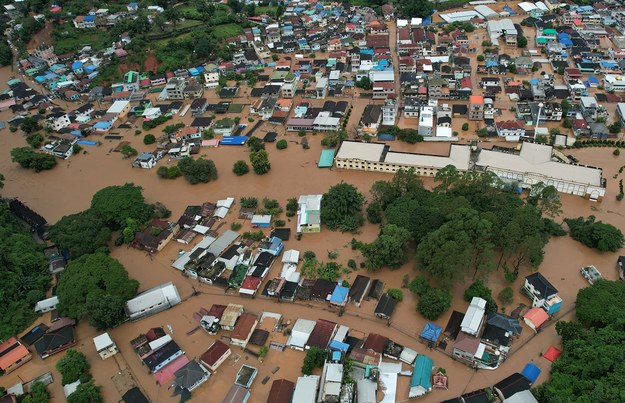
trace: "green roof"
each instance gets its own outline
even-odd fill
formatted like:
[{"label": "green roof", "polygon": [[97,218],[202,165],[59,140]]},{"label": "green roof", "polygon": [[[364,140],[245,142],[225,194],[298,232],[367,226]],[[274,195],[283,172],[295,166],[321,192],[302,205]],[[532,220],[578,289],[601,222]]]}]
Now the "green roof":
[{"label": "green roof", "polygon": [[544,31],[543,29],[543,34],[546,35],[557,35],[557,31],[554,29],[545,29]]},{"label": "green roof", "polygon": [[549,41],[545,38],[538,38],[537,41],[539,43],[546,43]]},{"label": "green roof", "polygon": [[243,111],[244,105],[242,104],[238,104],[232,103],[229,105],[228,112],[231,113],[240,113]]},{"label": "green roof", "polygon": [[318,163],[318,167],[321,168],[327,168],[332,166],[335,154],[335,150],[333,149],[325,149],[321,151],[321,155]]}]

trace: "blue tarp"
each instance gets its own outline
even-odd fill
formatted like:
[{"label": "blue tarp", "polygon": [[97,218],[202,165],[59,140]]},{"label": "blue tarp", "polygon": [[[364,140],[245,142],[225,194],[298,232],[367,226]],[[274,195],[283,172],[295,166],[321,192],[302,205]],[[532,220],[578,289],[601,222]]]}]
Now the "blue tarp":
[{"label": "blue tarp", "polygon": [[330,299],[330,303],[340,304],[344,304],[347,298],[348,293],[350,288],[337,285],[334,290],[332,294]]},{"label": "blue tarp", "polygon": [[345,352],[347,352],[349,348],[349,344],[343,343],[333,339],[329,346],[331,350],[335,350]]},{"label": "blue tarp", "polygon": [[84,68],[83,67],[83,63],[79,61],[76,61],[72,63],[72,70],[76,70]]},{"label": "blue tarp", "polygon": [[442,331],[442,327],[439,326],[428,322],[425,326],[420,336],[422,338],[429,341],[436,342],[438,339]]},{"label": "blue tarp", "polygon": [[422,23],[421,25],[427,26],[432,24],[432,16],[430,16],[422,19]]},{"label": "blue tarp", "polygon": [[378,134],[377,139],[381,141],[394,141],[396,140],[396,136],[392,134],[388,134],[384,133],[382,134]]},{"label": "blue tarp", "polygon": [[598,78],[594,76],[590,75],[588,78],[588,82],[592,84],[598,84],[599,82]]},{"label": "blue tarp", "polygon": [[92,146],[96,146],[97,144],[97,142],[86,140],[78,140],[77,143],[81,145]]},{"label": "blue tarp", "polygon": [[94,22],[96,18],[95,16],[91,15],[87,15],[86,17],[85,15],[84,21],[87,22]]},{"label": "blue tarp", "polygon": [[222,140],[220,141],[220,145],[244,145],[248,138],[245,136],[224,136]]},{"label": "blue tarp", "polygon": [[534,364],[530,362],[531,363],[527,363],[521,374],[527,378],[530,382],[532,384],[536,381],[539,376],[541,372],[541,369],[539,368]]}]

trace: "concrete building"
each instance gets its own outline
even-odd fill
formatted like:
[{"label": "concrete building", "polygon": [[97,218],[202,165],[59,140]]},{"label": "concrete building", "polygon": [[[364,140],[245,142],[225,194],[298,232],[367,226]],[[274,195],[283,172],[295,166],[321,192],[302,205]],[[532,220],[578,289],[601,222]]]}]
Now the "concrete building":
[{"label": "concrete building", "polygon": [[393,126],[396,122],[399,109],[399,104],[394,96],[389,96],[385,101],[382,107],[382,125],[389,126]]},{"label": "concrete building", "polygon": [[484,97],[479,95],[472,95],[469,99],[469,120],[483,120],[484,116]]},{"label": "concrete building", "polygon": [[418,129],[419,134],[425,137],[431,137],[434,133],[433,134],[434,122],[434,108],[431,106],[422,106],[420,110]]},{"label": "concrete building", "polygon": [[104,360],[116,354],[117,354],[118,350],[117,346],[111,338],[108,333],[104,333],[100,335],[93,338],[93,340],[96,350],[101,358]]},{"label": "concrete building", "polygon": [[498,46],[500,41],[498,40],[503,37],[505,45],[516,46],[517,42],[517,37],[518,33],[511,19],[506,18],[506,19],[495,20],[491,20],[487,21],[487,28],[491,41],[494,46]]},{"label": "concrete building", "polygon": [[146,291],[140,294],[136,297],[126,302],[125,310],[131,320],[138,320],[167,309],[180,303],[181,299],[176,287],[173,283],[169,282]]},{"label": "concrete building", "polygon": [[623,92],[625,91],[625,76],[608,74],[603,77],[604,86],[606,91]]}]

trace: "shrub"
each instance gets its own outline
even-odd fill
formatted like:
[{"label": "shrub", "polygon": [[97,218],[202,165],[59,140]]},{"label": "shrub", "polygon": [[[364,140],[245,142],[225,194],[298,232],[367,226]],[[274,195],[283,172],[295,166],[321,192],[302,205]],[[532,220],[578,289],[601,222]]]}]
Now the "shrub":
[{"label": "shrub", "polygon": [[248,173],[250,169],[248,163],[243,160],[239,160],[234,163],[233,167],[233,171],[237,176],[241,176],[246,174]]},{"label": "shrub", "polygon": [[243,197],[240,199],[241,207],[244,208],[256,208],[258,205],[258,199],[254,197]]},{"label": "shrub", "polygon": [[464,123],[462,126],[462,130],[464,131],[468,131],[469,129],[469,125],[468,123]]},{"label": "shrub", "polygon": [[168,167],[162,166],[157,169],[157,174],[160,178],[167,179],[174,179],[180,176],[181,176],[181,174],[180,169],[176,166]]},{"label": "shrub", "polygon": [[620,150],[618,149],[614,149],[613,154],[615,156],[619,156],[620,154]]},{"label": "shrub", "polygon": [[286,223],[284,220],[278,219],[280,220],[275,220],[274,222],[274,226],[277,227],[283,227],[287,224]]},{"label": "shrub", "polygon": [[448,290],[431,288],[419,297],[419,301],[417,305],[417,311],[423,315],[427,320],[436,320],[446,311],[450,308],[452,296]]},{"label": "shrub", "polygon": [[143,143],[146,145],[154,144],[156,141],[156,137],[152,134],[146,134],[143,139]]},{"label": "shrub", "polygon": [[355,270],[357,269],[357,265],[355,260],[353,259],[349,259],[347,263],[347,265],[350,269]]},{"label": "shrub", "polygon": [[498,299],[505,305],[510,305],[513,301],[514,293],[513,289],[509,286],[508,286],[501,290],[501,291],[498,295]]},{"label": "shrub", "polygon": [[286,140],[282,139],[276,143],[276,147],[278,150],[282,150],[287,148],[288,146],[288,144]]},{"label": "shrub", "polygon": [[230,227],[232,231],[237,231],[241,229],[242,225],[241,223],[237,222],[232,222]]},{"label": "shrub", "polygon": [[395,288],[389,288],[387,292],[389,296],[399,302],[403,301],[403,294],[402,290]]},{"label": "shrub", "polygon": [[43,142],[44,138],[42,134],[36,133],[32,133],[34,134],[31,134],[26,137],[26,141],[31,147],[35,148],[35,149],[40,147]]},{"label": "shrub", "polygon": [[422,275],[417,275],[408,285],[408,289],[417,296],[421,296],[427,292],[431,288],[428,281],[426,277]]}]

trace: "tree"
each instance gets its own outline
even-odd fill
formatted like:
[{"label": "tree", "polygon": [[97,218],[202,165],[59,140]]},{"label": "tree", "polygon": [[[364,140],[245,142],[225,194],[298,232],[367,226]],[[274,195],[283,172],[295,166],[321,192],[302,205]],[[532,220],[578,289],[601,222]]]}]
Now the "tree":
[{"label": "tree", "polygon": [[103,400],[99,386],[95,386],[93,379],[88,382],[83,384],[80,384],[74,392],[68,396],[67,401],[69,403],[102,403]]},{"label": "tree", "polygon": [[603,327],[618,321],[622,322],[625,318],[625,314],[620,307],[625,297],[625,283],[616,281],[601,280],[596,282],[593,286],[580,289],[577,295],[576,302],[576,317],[584,327]]},{"label": "tree", "polygon": [[534,139],[535,143],[540,144],[547,144],[549,141],[548,137],[545,135],[536,135]]},{"label": "tree", "polygon": [[366,211],[367,213],[367,219],[373,224],[380,224],[382,221],[382,210],[378,202],[371,202],[367,207]]},{"label": "tree", "polygon": [[26,140],[29,145],[35,149],[40,147],[43,142],[44,138],[42,134],[36,133],[34,133],[27,136]]},{"label": "tree", "polygon": [[247,174],[249,171],[249,167],[247,163],[243,160],[239,160],[234,163],[233,167],[233,171],[237,176],[241,176]]},{"label": "tree", "polygon": [[4,175],[0,173],[0,188],[1,190],[4,186],[5,177]]},{"label": "tree", "polygon": [[612,134],[618,134],[622,130],[623,126],[622,122],[619,120],[617,120],[609,126],[609,132]]},{"label": "tree", "polygon": [[431,15],[434,9],[434,4],[428,1],[416,0],[404,0],[406,1],[399,2],[398,5],[400,13],[405,17],[419,17],[423,18],[427,17]]},{"label": "tree", "polygon": [[83,383],[88,382],[91,377],[89,373],[90,366],[86,357],[83,353],[70,348],[64,357],[56,363],[56,369],[62,374],[62,385],[66,385],[79,380]]},{"label": "tree", "polygon": [[415,144],[418,142],[422,142],[423,140],[423,136],[415,129],[401,129],[397,134],[399,140],[406,142],[410,144]]},{"label": "tree", "polygon": [[282,139],[276,143],[276,147],[278,150],[282,150],[287,148],[288,146],[288,144],[286,140]]},{"label": "tree", "polygon": [[522,35],[518,35],[520,36],[517,36],[517,47],[519,48],[523,48],[527,47],[528,41],[526,37]]},{"label": "tree", "polygon": [[20,127],[21,129],[24,133],[29,134],[42,129],[42,127],[34,118],[30,117],[25,117],[21,122]]},{"label": "tree", "polygon": [[392,203],[401,197],[405,195],[423,191],[423,183],[419,177],[417,176],[414,168],[406,169],[401,168],[396,171],[391,181],[375,181],[370,190],[373,200],[380,204],[381,208],[385,209]]},{"label": "tree", "polygon": [[480,278],[471,284],[464,292],[464,300],[468,302],[472,301],[473,297],[478,297],[483,299],[487,301],[486,307],[486,311],[488,314],[497,312],[498,307],[493,298],[491,289],[488,288]]},{"label": "tree", "polygon": [[12,161],[18,163],[21,167],[34,170],[36,172],[40,172],[44,170],[48,170],[53,168],[57,165],[57,161],[55,157],[49,154],[35,152],[31,147],[19,147],[11,150]]},{"label": "tree", "polygon": [[172,166],[170,167],[162,166],[157,169],[157,174],[160,178],[167,179],[175,179],[180,176],[182,175],[178,166]]},{"label": "tree", "polygon": [[7,41],[5,40],[0,40],[0,66],[7,66],[12,65],[13,55],[13,53]]},{"label": "tree", "polygon": [[120,229],[126,222],[126,218],[132,218],[142,224],[147,222],[154,215],[154,207],[145,203],[145,200],[142,194],[142,188],[131,183],[127,183],[120,186],[110,186],[102,189],[94,194],[91,203],[91,207],[92,211],[101,217],[109,228],[116,230]]},{"label": "tree", "polygon": [[152,134],[146,134],[143,139],[143,143],[146,145],[154,144],[156,141],[156,137]]},{"label": "tree", "polygon": [[562,205],[559,193],[553,185],[545,185],[542,181],[537,184],[532,186],[530,194],[525,201],[530,204],[535,206],[540,212],[554,218],[562,212],[561,207]]},{"label": "tree", "polygon": [[485,60],[485,56],[483,55],[478,55],[477,57],[477,61],[480,62],[486,61]]},{"label": "tree", "polygon": [[59,299],[58,311],[62,315],[75,319],[89,318],[89,324],[97,329],[102,330],[116,326],[125,318],[124,309],[125,302],[136,295],[139,285],[137,281],[129,278],[125,269],[118,261],[103,253],[97,253],[88,255],[84,255],[68,264],[58,284],[57,292]]},{"label": "tree", "polygon": [[469,129],[469,125],[468,123],[464,123],[462,126],[462,130],[464,131],[468,131]]},{"label": "tree", "polygon": [[321,202],[321,211],[320,209],[321,221],[332,230],[340,230],[343,232],[353,232],[364,223],[364,218],[361,211],[364,203],[364,196],[353,185],[342,182],[332,187],[323,195]]},{"label": "tree", "polygon": [[194,185],[200,183],[207,183],[212,180],[216,180],[218,176],[217,169],[213,161],[205,158],[200,158],[196,160],[188,156],[182,158],[178,163],[178,168],[180,171],[190,183]]},{"label": "tree", "polygon": [[414,295],[420,296],[424,295],[431,287],[426,277],[422,275],[418,275],[408,284],[408,288]]},{"label": "tree", "polygon": [[324,132],[324,137],[321,142],[322,145],[329,148],[334,148],[341,144],[347,137],[347,132],[344,130],[337,131]]},{"label": "tree", "polygon": [[[50,400],[50,396],[46,388],[46,384],[40,381],[36,381],[31,385],[30,389],[30,393],[26,394],[21,401],[21,403],[48,403]],[[0,393],[0,396],[2,396],[2,393]]]},{"label": "tree", "polygon": [[368,76],[365,76],[358,80],[355,84],[356,87],[367,91],[372,89],[373,85],[372,81],[370,80]]},{"label": "tree", "polygon": [[361,247],[362,253],[367,262],[367,266],[370,271],[374,271],[379,269],[385,265],[392,269],[398,269],[404,264],[407,259],[406,254],[406,249],[411,238],[410,232],[404,228],[391,224],[384,226],[378,238],[371,243],[365,244]]},{"label": "tree", "polygon": [[565,118],[562,122],[562,127],[567,129],[571,129],[572,128],[572,124],[570,120],[571,119]]},{"label": "tree", "polygon": [[138,155],[138,151],[128,144],[125,144],[121,149],[120,151],[122,155],[126,158],[127,158]]},{"label": "tree", "polygon": [[81,212],[62,217],[57,223],[50,227],[49,232],[50,239],[62,250],[67,251],[72,259],[76,259],[87,254],[93,253],[102,248],[106,249],[111,238],[111,232],[99,215],[89,209]]},{"label": "tree", "polygon": [[563,221],[570,227],[570,234],[572,238],[591,248],[595,248],[602,252],[614,252],[623,247],[625,243],[623,233],[617,228],[610,224],[607,224],[600,221],[595,221],[595,217],[591,215],[586,221],[582,216],[575,219],[567,218]]},{"label": "tree", "polygon": [[250,136],[246,143],[251,152],[257,152],[255,151],[265,150],[265,146],[263,140],[259,138],[254,136]]},{"label": "tree", "polygon": [[503,289],[502,289],[498,295],[498,299],[505,305],[510,305],[513,301],[514,296],[514,292],[512,288],[508,286]]},{"label": "tree", "polygon": [[324,365],[327,355],[325,350],[315,346],[311,346],[307,351],[303,363],[301,370],[304,375],[311,375],[313,370]]},{"label": "tree", "polygon": [[451,301],[452,297],[451,294],[448,290],[442,289],[429,288],[426,292],[419,297],[419,301],[417,305],[417,311],[423,315],[427,320],[436,320],[446,311],[451,307]]},{"label": "tree", "polygon": [[391,288],[387,290],[387,294],[392,298],[399,302],[403,301],[403,293],[401,289],[393,288]]},{"label": "tree", "polygon": [[252,168],[256,174],[261,175],[268,173],[271,169],[271,165],[268,158],[268,153],[264,149],[250,153],[250,161],[252,165]]}]

